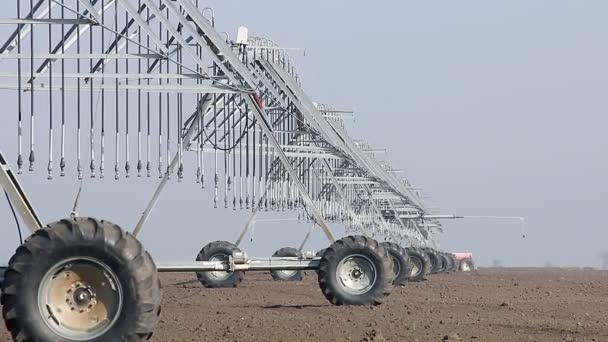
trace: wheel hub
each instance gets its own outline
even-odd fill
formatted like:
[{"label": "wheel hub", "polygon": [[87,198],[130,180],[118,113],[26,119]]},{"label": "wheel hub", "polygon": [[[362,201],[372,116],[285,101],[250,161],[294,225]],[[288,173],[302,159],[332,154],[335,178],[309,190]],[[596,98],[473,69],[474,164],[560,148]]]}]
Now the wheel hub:
[{"label": "wheel hub", "polygon": [[[231,273],[230,272],[222,271],[210,271],[209,273],[210,275],[218,280],[224,280],[230,277]],[[220,261],[225,262],[229,261],[229,256],[225,254],[218,253],[213,255],[209,258],[209,261]]]},{"label": "wheel hub", "polygon": [[91,286],[83,283],[79,282],[74,282],[66,292],[66,302],[70,307],[71,311],[77,310],[82,313],[86,311],[87,312],[94,308],[97,304],[96,294]]},{"label": "wheel hub", "polygon": [[413,276],[417,276],[422,270],[422,264],[421,260],[415,257],[411,257],[410,261],[411,263],[411,275]]},{"label": "wheel hub", "polygon": [[95,259],[83,257],[69,259],[59,263],[49,270],[39,285],[39,291],[38,300],[40,312],[46,323],[55,333],[63,338],[73,340],[87,340],[96,338],[102,335],[116,323],[122,309],[122,289],[115,273],[106,265]]},{"label": "wheel hub", "polygon": [[366,256],[359,254],[354,255],[349,255],[341,260],[336,269],[336,275],[340,287],[346,292],[355,295],[361,295],[367,293],[376,284],[377,276],[377,271],[373,262]]},{"label": "wheel hub", "polygon": [[299,271],[293,270],[281,270],[276,272],[281,273],[284,277],[289,278],[294,277],[297,273]]}]

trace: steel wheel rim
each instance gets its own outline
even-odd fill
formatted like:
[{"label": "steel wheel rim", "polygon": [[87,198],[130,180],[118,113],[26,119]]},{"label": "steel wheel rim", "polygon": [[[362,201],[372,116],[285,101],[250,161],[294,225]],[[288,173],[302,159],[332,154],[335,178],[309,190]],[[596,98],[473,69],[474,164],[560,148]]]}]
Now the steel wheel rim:
[{"label": "steel wheel rim", "polygon": [[[229,278],[231,274],[230,272],[222,271],[211,271],[207,274],[210,274],[211,276],[219,281],[225,280]],[[229,256],[225,254],[221,253],[217,254],[215,254],[210,257],[208,261],[217,261],[228,262],[229,260]]]},{"label": "steel wheel rim", "polygon": [[341,260],[336,269],[336,278],[337,276],[339,286],[346,292],[353,295],[360,295],[368,292],[376,283],[378,277],[376,268],[373,262],[366,256],[359,254],[349,255]]},{"label": "steel wheel rim", "polygon": [[277,273],[281,276],[286,278],[290,278],[294,277],[297,273],[299,271],[295,270],[279,270],[275,272]]},{"label": "steel wheel rim", "polygon": [[116,274],[104,263],[96,259],[87,257],[74,257],[60,262],[49,269],[41,281],[38,290],[38,307],[43,320],[52,331],[63,338],[74,340],[89,340],[97,338],[112,328],[119,318],[123,305],[123,290]]},{"label": "steel wheel rim", "polygon": [[421,272],[422,268],[422,263],[420,259],[416,257],[411,257],[410,259],[411,267],[412,265],[411,272],[411,276],[416,276]]},{"label": "steel wheel rim", "polygon": [[461,266],[462,271],[470,271],[471,269],[471,268],[468,262],[466,261],[464,261]]}]

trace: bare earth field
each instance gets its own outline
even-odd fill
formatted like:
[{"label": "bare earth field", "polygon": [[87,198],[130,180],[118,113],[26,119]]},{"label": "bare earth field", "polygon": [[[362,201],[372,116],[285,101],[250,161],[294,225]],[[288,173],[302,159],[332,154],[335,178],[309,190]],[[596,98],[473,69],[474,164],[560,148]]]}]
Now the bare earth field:
[{"label": "bare earth field", "polygon": [[[308,272],[304,282],[296,283],[273,282],[268,274],[248,273],[239,289],[205,289],[189,274],[163,274],[163,305],[161,322],[152,341],[287,341],[291,342],[300,341],[608,341],[608,272],[574,269],[483,269],[470,273],[433,275],[425,282],[396,288],[381,307],[336,307],[328,304],[318,288],[315,272]],[[0,338],[9,342],[9,334],[1,327]]]}]

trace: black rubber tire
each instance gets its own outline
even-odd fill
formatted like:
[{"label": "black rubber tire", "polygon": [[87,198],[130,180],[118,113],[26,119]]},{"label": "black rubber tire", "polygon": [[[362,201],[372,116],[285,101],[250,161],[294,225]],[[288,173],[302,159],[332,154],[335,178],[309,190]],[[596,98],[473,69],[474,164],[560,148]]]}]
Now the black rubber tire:
[{"label": "black rubber tire", "polygon": [[470,269],[465,272],[470,272],[475,270],[475,265],[474,261],[470,258],[464,258],[466,259],[462,259],[459,264],[459,269],[464,272],[463,267],[466,264],[464,263],[468,263]]},{"label": "black rubber tire", "polygon": [[423,249],[419,248],[416,249],[418,249],[420,253],[426,261],[427,265],[428,265],[425,274],[425,281],[426,279],[426,275],[429,275],[431,272],[431,264],[432,266],[431,260],[429,257],[428,253],[426,253]]},{"label": "black rubber tire", "polygon": [[404,248],[397,244],[393,242],[382,242],[381,245],[385,247],[389,253],[389,255],[393,264],[393,270],[397,262],[399,272],[396,276],[392,271],[394,277],[393,281],[393,285],[397,286],[406,285],[408,280],[411,273],[411,268],[409,260],[408,252]]},{"label": "black rubber tire", "polygon": [[[327,249],[328,248],[324,248],[320,250],[315,253],[315,257],[322,257],[325,252]],[[317,270],[314,271],[317,272],[318,272],[318,268]]]},{"label": "black rubber tire", "polygon": [[[207,288],[236,288],[241,282],[244,276],[244,271],[238,271],[236,272],[231,272],[226,278],[219,278],[214,276],[215,272],[196,272],[196,276],[203,286]],[[241,250],[233,243],[226,241],[215,241],[206,245],[201,249],[196,258],[196,261],[210,261],[211,258],[215,256],[223,256],[227,258],[235,252],[241,252]]]},{"label": "black rubber tire", "polygon": [[[329,302],[335,305],[380,305],[390,293],[393,288],[392,281],[391,260],[389,256],[388,251],[375,240],[364,236],[348,236],[334,242],[325,252],[320,261],[318,276],[318,280],[322,292]],[[353,294],[346,291],[337,276],[337,269],[341,261],[352,255],[361,255],[368,259],[372,262],[376,272],[376,277],[375,281],[369,290],[360,294]]]},{"label": "black rubber tire", "polygon": [[444,252],[443,254],[445,258],[446,262],[446,268],[445,272],[448,273],[449,273],[453,272],[454,264],[452,259],[449,254],[449,253]]},{"label": "black rubber tire", "polygon": [[427,255],[429,259],[430,263],[430,267],[429,274],[436,274],[440,268],[441,267],[440,262],[436,253],[433,249],[427,248],[425,248],[424,251]]},{"label": "black rubber tire", "polygon": [[60,262],[76,257],[85,257],[102,263],[114,272],[123,292],[123,305],[115,324],[102,335],[95,338],[84,339],[84,341],[144,341],[149,340],[159,320],[161,299],[161,291],[159,277],[153,260],[136,238],[113,223],[89,218],[63,219],[37,231],[22,244],[11,259],[2,286],[1,305],[6,326],[15,341],[73,341],[59,335],[51,329],[41,316],[38,301],[40,283],[47,273]]},{"label": "black rubber tire", "polygon": [[6,268],[4,267],[0,267],[0,288],[4,279],[4,274],[6,270]]},{"label": "black rubber tire", "polygon": [[458,270],[458,263],[455,256],[451,253],[447,253],[448,257],[450,260],[451,267],[450,271],[453,272],[457,272]]},{"label": "black rubber tire", "polygon": [[[274,270],[270,272],[270,273],[274,281],[302,281],[304,276],[304,271],[299,271],[289,274],[287,274],[279,270]],[[302,252],[295,248],[289,247],[285,247],[276,251],[272,256],[275,257],[297,257],[302,258],[303,255]]]},{"label": "black rubber tire", "polygon": [[[417,262],[419,263],[419,271],[415,274],[410,273],[409,280],[411,282],[419,282],[424,280],[430,269],[430,261],[428,257],[425,252],[418,248],[409,247],[411,248],[407,248],[408,254],[410,259],[410,263]],[[412,266],[410,266],[411,271]]]},{"label": "black rubber tire", "polygon": [[441,267],[438,272],[441,273],[445,273],[449,272],[450,265],[449,262],[450,262],[446,254],[440,252],[438,255],[438,259],[439,259],[441,263]]},{"label": "black rubber tire", "polygon": [[436,259],[436,264],[435,262],[433,273],[436,274],[440,273],[443,266],[442,259],[441,261],[440,255],[437,251],[433,249],[432,252],[434,256]]},{"label": "black rubber tire", "polygon": [[460,269],[460,264],[456,258],[456,256],[454,254],[450,253],[450,257],[452,258],[452,262],[454,263],[454,272],[458,272]]}]

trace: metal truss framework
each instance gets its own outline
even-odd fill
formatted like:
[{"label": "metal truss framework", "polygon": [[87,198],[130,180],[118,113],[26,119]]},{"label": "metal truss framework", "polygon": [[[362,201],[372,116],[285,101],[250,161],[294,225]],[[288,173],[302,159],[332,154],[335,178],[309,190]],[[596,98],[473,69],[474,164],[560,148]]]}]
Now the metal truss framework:
[{"label": "metal truss framework", "polygon": [[[0,90],[13,93],[17,102],[18,173],[27,167],[31,172],[39,163],[36,129],[44,117],[48,144],[46,170],[49,178],[66,175],[71,168],[80,177],[105,177],[109,167],[115,179],[158,176],[162,181],[133,232],[137,235],[143,228],[163,189],[173,176],[179,181],[188,176],[187,165],[194,164],[192,178],[202,187],[212,187],[215,207],[253,210],[252,218],[242,233],[239,242],[261,211],[294,211],[300,220],[312,221],[321,228],[330,241],[336,240],[329,223],[343,224],[348,232],[379,236],[409,245],[436,246],[432,232],[441,228],[438,220],[456,217],[434,214],[410,182],[386,162],[378,160],[372,147],[349,136],[344,121],[351,112],[313,102],[303,90],[298,72],[286,49],[265,38],[251,37],[241,28],[235,42],[216,31],[213,11],[192,0],[16,0],[16,12],[13,17],[0,19],[0,27],[10,35],[0,49]],[[67,156],[73,153],[73,162]]]}]

